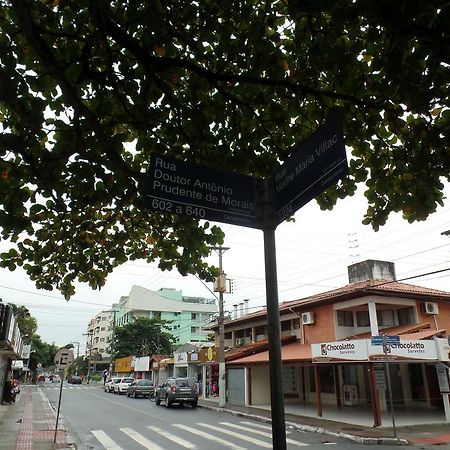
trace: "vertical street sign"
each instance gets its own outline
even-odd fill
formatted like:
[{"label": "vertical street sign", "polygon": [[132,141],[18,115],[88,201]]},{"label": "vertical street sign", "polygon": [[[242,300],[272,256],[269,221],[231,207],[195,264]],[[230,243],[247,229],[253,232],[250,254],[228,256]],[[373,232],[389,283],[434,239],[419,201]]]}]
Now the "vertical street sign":
[{"label": "vertical street sign", "polygon": [[274,176],[275,194],[275,218],[277,225],[293,214],[300,208],[348,173],[348,167],[340,115],[337,111],[333,111],[323,125],[276,171]]}]

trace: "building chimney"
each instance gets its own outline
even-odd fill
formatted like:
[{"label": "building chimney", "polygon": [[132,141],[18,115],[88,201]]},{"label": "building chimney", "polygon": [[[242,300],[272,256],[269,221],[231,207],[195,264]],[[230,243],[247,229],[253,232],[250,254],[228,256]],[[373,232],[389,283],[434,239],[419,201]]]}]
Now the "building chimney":
[{"label": "building chimney", "polygon": [[244,314],[244,303],[240,302],[242,303],[239,303],[239,317],[242,317]]},{"label": "building chimney", "polygon": [[348,266],[348,275],[350,284],[368,280],[375,280],[396,281],[395,268],[395,264],[391,262],[372,260],[367,260]]},{"label": "building chimney", "polygon": [[234,304],[233,307],[234,308],[233,313],[233,319],[237,319],[238,315],[238,309],[237,311],[238,305],[236,304]]},{"label": "building chimney", "polygon": [[248,313],[248,311],[249,299],[244,299],[244,314],[247,315]]}]

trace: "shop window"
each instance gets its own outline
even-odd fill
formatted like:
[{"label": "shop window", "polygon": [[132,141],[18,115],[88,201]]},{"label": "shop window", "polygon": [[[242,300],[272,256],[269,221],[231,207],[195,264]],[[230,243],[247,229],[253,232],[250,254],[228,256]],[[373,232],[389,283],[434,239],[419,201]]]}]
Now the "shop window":
[{"label": "shop window", "polygon": [[353,313],[350,311],[337,311],[337,314],[338,326],[354,327],[353,317]]},{"label": "shop window", "polygon": [[[331,394],[335,393],[335,384],[334,379],[333,366],[319,366],[318,368],[320,385],[321,387],[321,393],[331,393]],[[316,392],[315,380],[314,375],[314,368],[310,366],[309,370],[310,386],[310,392]]]},{"label": "shop window", "polygon": [[369,311],[357,311],[356,314],[357,322],[357,326],[360,327],[369,327],[370,325]]},{"label": "shop window", "polygon": [[281,324],[281,331],[287,331],[291,330],[291,321],[289,320],[285,321],[282,321]]}]

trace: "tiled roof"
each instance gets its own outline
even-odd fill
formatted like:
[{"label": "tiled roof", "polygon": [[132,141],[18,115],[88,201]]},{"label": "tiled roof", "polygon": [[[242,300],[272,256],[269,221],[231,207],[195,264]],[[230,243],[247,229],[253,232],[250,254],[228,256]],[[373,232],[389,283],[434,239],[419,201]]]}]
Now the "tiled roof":
[{"label": "tiled roof", "polygon": [[[252,343],[247,344],[240,347],[236,347],[226,351],[225,356],[227,363],[246,356],[252,354],[261,352],[267,350],[268,346],[268,339]],[[281,345],[283,345],[296,340],[296,336],[287,336],[281,338]]]},{"label": "tiled roof", "polygon": [[[325,303],[333,303],[365,296],[370,295],[395,296],[404,298],[419,299],[429,301],[434,301],[438,300],[450,303],[450,292],[433,289],[409,284],[395,281],[377,280],[372,279],[350,284],[333,290],[317,294],[304,298],[280,303],[279,307],[280,315],[284,312],[288,312],[293,308],[305,308]],[[238,322],[246,322],[257,318],[266,316],[266,307],[260,310],[225,322],[225,325]]]},{"label": "tiled roof", "polygon": [[409,334],[405,334],[401,335],[401,339],[410,340],[417,340],[428,339],[434,336],[436,336],[441,335],[446,333],[446,329],[441,329],[439,330],[427,330],[419,332]]},{"label": "tiled roof", "polygon": [[[282,362],[284,363],[306,361],[311,361],[312,357],[311,348],[311,344],[302,344],[299,342],[296,342],[288,344],[282,346],[281,351]],[[240,358],[226,363],[231,365],[250,364],[268,364],[269,360],[269,352],[267,351],[266,351]]]},{"label": "tiled roof", "polygon": [[[408,334],[415,333],[424,329],[428,329],[431,327],[431,323],[423,323],[419,324],[413,324],[398,326],[391,327],[380,330],[380,332],[389,336],[401,335],[403,337],[404,334]],[[348,337],[351,339],[370,339],[372,335],[371,336],[371,332],[366,332],[355,335]]]}]

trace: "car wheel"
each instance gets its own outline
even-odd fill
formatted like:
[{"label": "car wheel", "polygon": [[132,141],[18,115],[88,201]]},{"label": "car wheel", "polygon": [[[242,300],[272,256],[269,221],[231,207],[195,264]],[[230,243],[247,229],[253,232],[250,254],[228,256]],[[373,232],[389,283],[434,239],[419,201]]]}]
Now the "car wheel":
[{"label": "car wheel", "polygon": [[196,401],[191,403],[192,408],[196,408],[198,404],[198,402]]},{"label": "car wheel", "polygon": [[166,396],[165,404],[166,408],[170,408],[172,404],[168,397]]}]

